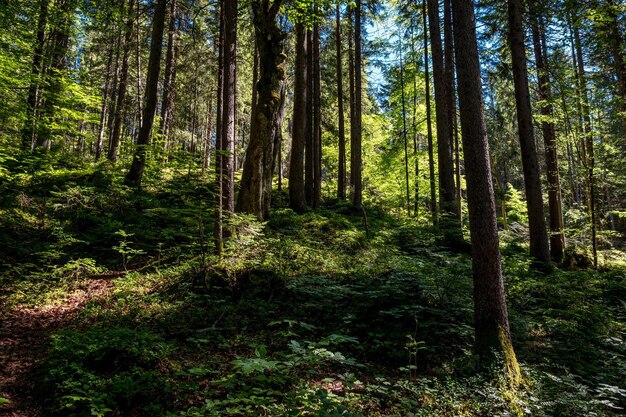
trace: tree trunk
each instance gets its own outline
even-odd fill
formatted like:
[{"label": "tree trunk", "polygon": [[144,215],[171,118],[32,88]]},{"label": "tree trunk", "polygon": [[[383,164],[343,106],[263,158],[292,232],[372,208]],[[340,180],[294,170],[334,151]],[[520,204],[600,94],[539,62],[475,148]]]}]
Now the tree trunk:
[{"label": "tree trunk", "polygon": [[303,23],[296,23],[296,50],[295,77],[293,113],[292,144],[289,171],[289,185],[290,207],[296,212],[300,213],[305,211],[307,207],[305,195],[305,188],[303,171],[304,169],[304,156],[306,140],[307,98],[307,51],[306,30]]},{"label": "tree trunk", "polygon": [[286,57],[283,51],[283,44],[285,36],[277,21],[277,15],[281,4],[281,0],[275,0],[271,5],[265,2],[253,2],[253,10],[256,38],[256,45],[259,55],[259,82],[257,83],[258,95],[254,122],[251,128],[251,134],[244,164],[240,189],[237,201],[237,210],[243,212],[255,215],[260,220],[266,219],[269,214],[271,199],[273,169],[277,150],[276,143],[278,135],[282,89],[285,76],[285,63]]},{"label": "tree trunk", "polygon": [[222,0],[220,6],[218,32],[217,40],[218,58],[217,83],[216,128],[215,161],[216,178],[215,183],[215,195],[216,199],[215,203],[216,211],[215,215],[214,232],[216,252],[221,258],[223,251],[223,240],[224,236],[223,223],[223,196],[222,187],[224,171],[222,154],[223,155],[222,129],[223,115],[224,65],[224,5]]},{"label": "tree trunk", "polygon": [[165,158],[167,158],[167,153],[169,141],[169,135],[171,124],[175,91],[176,65],[178,50],[176,35],[177,35],[177,0],[171,0],[169,15],[168,42],[167,47],[163,88],[163,93],[161,110],[160,115],[160,125],[159,130],[162,136],[163,144],[165,152]]},{"label": "tree trunk", "polygon": [[544,143],[548,184],[550,231],[550,253],[552,258],[558,262],[562,261],[565,246],[560,181],[555,127],[552,121],[553,115],[552,100],[550,86],[549,70],[547,66],[547,55],[543,30],[539,10],[533,10],[532,22],[531,26],[533,39],[534,51],[538,80],[539,99],[541,103],[540,111],[542,116],[542,131]]},{"label": "tree trunk", "polygon": [[35,142],[37,101],[41,74],[43,67],[43,50],[49,11],[49,0],[41,0],[37,26],[36,39],[33,49],[33,59],[31,67],[31,77],[28,91],[26,115],[26,120],[22,134],[22,150],[31,150]]},{"label": "tree trunk", "polygon": [[[224,63],[223,74],[223,88],[221,137],[222,151],[221,157],[223,170],[222,179],[222,189],[223,209],[227,216],[235,210],[234,198],[234,171],[235,149],[236,123],[236,83],[237,65],[236,58],[237,36],[237,20],[238,0],[224,0],[224,33],[223,56]],[[228,237],[229,231],[225,230],[224,236]]]},{"label": "tree trunk", "polygon": [[454,178],[454,169],[451,145],[453,141],[447,102],[447,88],[439,20],[439,7],[438,0],[428,0],[428,15],[430,35],[430,41],[432,52],[436,115],[438,157],[440,210],[444,214],[456,217],[456,200]]},{"label": "tree trunk", "polygon": [[444,74],[446,89],[446,97],[445,102],[447,110],[448,124],[450,143],[450,149],[453,160],[452,165],[454,177],[455,203],[455,213],[459,221],[461,220],[461,201],[460,178],[460,170],[458,146],[458,132],[456,124],[456,100],[454,62],[454,49],[452,29],[452,21],[451,0],[444,0],[444,18],[443,22],[444,34]]},{"label": "tree trunk", "polygon": [[489,149],[482,96],[481,77],[476,38],[473,0],[453,0],[454,34],[459,94],[460,113],[467,185],[467,196],[472,246],[472,259],[474,291],[475,343],[474,348],[484,366],[494,359],[493,353],[501,354],[510,381],[517,385],[520,379],[520,369],[511,343],[507,308],[505,300],[499,245],[495,202],[489,157]]},{"label": "tree trunk", "polygon": [[145,100],[143,119],[138,138],[136,149],[131,167],[126,177],[126,182],[130,185],[138,187],[141,183],[145,166],[147,149],[150,143],[151,133],[157,104],[158,86],[160,70],[160,65],[167,0],[157,0],[155,6],[151,39],[151,45],[146,83]]},{"label": "tree trunk", "polygon": [[37,147],[50,150],[53,132],[53,127],[56,115],[56,107],[62,93],[63,85],[63,73],[67,67],[67,55],[69,44],[69,40],[74,21],[74,14],[76,6],[76,0],[60,0],[55,3],[55,14],[58,20],[54,24],[53,28],[50,35],[51,42],[50,53],[50,64],[48,70],[45,75],[45,87],[41,88],[41,94],[40,121],[35,143]]},{"label": "tree trunk", "polygon": [[313,209],[319,209],[321,200],[322,182],[322,171],[321,167],[322,153],[321,107],[321,93],[320,38],[320,31],[319,24],[315,24],[313,28],[313,49],[312,53],[313,57],[313,115],[314,119],[313,132],[314,165],[313,163],[314,173],[313,204]]},{"label": "tree trunk", "polygon": [[113,127],[107,157],[111,162],[117,162],[118,156],[118,151],[120,143],[121,131],[123,116],[123,110],[128,84],[129,58],[133,29],[133,8],[135,4],[135,0],[129,0],[127,20],[126,22],[124,42],[124,49],[118,87],[115,110],[113,117]]},{"label": "tree trunk", "polygon": [[306,35],[307,51],[307,69],[306,122],[305,168],[305,195],[308,207],[313,207],[314,193],[314,179],[315,181],[314,168],[315,153],[314,146],[314,107],[313,103],[314,99],[314,80],[315,76],[313,68],[313,35],[312,30],[307,29]]},{"label": "tree trunk", "polygon": [[437,217],[438,210],[437,209],[436,188],[434,162],[434,151],[432,129],[431,102],[430,77],[428,45],[428,39],[427,0],[423,0],[422,7],[423,28],[424,40],[424,66],[425,88],[426,113],[427,117],[427,135],[429,166],[430,198],[430,212],[431,210],[433,224],[436,224],[438,220]]},{"label": "tree trunk", "polygon": [[408,144],[406,116],[406,101],[404,81],[404,68],[402,52],[403,48],[402,43],[399,48],[400,60],[400,72],[401,94],[401,99],[403,130],[404,153],[405,159],[404,161],[405,169],[406,203],[407,205],[407,214],[410,218],[411,214],[410,189],[409,182],[409,171]]},{"label": "tree trunk", "polygon": [[338,189],[337,194],[338,198],[342,200],[346,198],[346,154],[345,131],[343,85],[342,45],[341,30],[340,3],[338,0],[336,7],[336,68],[337,84],[338,106],[338,134],[339,138],[338,151]]},{"label": "tree trunk", "polygon": [[355,35],[354,46],[355,50],[354,81],[354,142],[351,151],[353,155],[354,164],[353,168],[354,174],[354,189],[352,201],[353,208],[362,208],[362,52],[361,29],[361,0],[356,0],[355,21]]},{"label": "tree trunk", "polygon": [[103,98],[101,107],[100,118],[98,133],[98,138],[96,146],[96,152],[95,157],[96,163],[100,159],[102,151],[105,129],[107,118],[108,100],[110,89],[111,68],[113,59],[113,44],[112,42],[108,50],[108,56],[105,73],[105,82],[103,92]]},{"label": "tree trunk", "polygon": [[539,166],[533,128],[532,114],[528,82],[522,13],[522,5],[521,0],[508,0],[509,36],[509,41],[512,57],[513,79],[514,77],[517,118],[519,134],[528,213],[530,237],[530,255],[540,262],[546,262],[550,260],[550,255],[547,232],[545,223]]},{"label": "tree trunk", "polygon": [[348,6],[347,11],[349,22],[348,47],[348,60],[349,82],[349,93],[350,107],[349,111],[350,129],[350,176],[349,180],[350,192],[350,199],[354,193],[354,186],[355,182],[354,177],[354,151],[353,153],[355,135],[354,131],[355,117],[355,97],[354,74],[354,42],[353,19],[353,13],[350,6]]},{"label": "tree trunk", "polygon": [[595,198],[595,179],[594,172],[595,164],[593,134],[591,128],[591,122],[590,109],[582,49],[578,25],[572,21],[576,54],[578,85],[578,91],[581,105],[583,125],[582,161],[586,172],[586,176],[588,204],[588,208],[591,220],[592,244],[592,249],[594,265],[597,269],[597,232]]}]

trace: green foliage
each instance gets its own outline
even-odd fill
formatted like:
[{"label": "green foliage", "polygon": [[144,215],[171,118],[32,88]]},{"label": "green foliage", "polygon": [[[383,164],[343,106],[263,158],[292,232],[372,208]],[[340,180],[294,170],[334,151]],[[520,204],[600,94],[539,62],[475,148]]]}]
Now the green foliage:
[{"label": "green foliage", "polygon": [[144,329],[116,328],[93,328],[83,332],[72,330],[63,331],[53,335],[48,357],[44,365],[45,373],[40,389],[46,395],[48,408],[52,413],[68,416],[104,416],[112,413],[125,413],[131,410],[142,410],[156,416],[163,414],[168,389],[166,380],[157,371],[157,366],[170,349],[161,338]]},{"label": "green foliage", "polygon": [[522,192],[518,190],[511,184],[507,184],[507,191],[505,197],[507,212],[508,222],[518,222],[528,224],[528,219],[526,203],[523,198]]}]

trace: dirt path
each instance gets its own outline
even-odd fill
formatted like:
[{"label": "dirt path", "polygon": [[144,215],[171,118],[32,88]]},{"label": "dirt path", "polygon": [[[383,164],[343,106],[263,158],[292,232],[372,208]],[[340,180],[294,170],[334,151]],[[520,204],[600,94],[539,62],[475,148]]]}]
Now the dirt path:
[{"label": "dirt path", "polygon": [[36,417],[41,415],[37,401],[32,397],[33,379],[29,375],[45,356],[46,349],[48,345],[50,335],[56,331],[74,326],[76,314],[82,310],[87,302],[95,300],[104,300],[110,295],[114,284],[114,280],[110,279],[89,279],[81,280],[79,284],[61,300],[52,305],[40,307],[17,307],[5,310],[0,309],[0,397],[7,399],[10,403],[2,404],[0,399],[0,416],[21,417]]}]

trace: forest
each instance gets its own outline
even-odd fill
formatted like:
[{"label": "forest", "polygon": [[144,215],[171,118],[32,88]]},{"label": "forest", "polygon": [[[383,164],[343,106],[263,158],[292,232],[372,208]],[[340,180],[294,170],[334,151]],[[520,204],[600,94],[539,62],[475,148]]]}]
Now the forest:
[{"label": "forest", "polygon": [[429,416],[626,416],[626,2],[611,0],[0,0],[0,414],[13,417],[231,416],[406,417]]}]

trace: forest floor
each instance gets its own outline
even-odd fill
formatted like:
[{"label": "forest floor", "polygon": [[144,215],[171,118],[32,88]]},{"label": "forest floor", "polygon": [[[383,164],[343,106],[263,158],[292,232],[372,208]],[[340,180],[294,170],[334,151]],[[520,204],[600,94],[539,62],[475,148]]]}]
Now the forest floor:
[{"label": "forest floor", "polygon": [[0,413],[12,416],[248,416],[602,416],[623,415],[626,404],[626,266],[624,253],[604,243],[599,272],[583,267],[584,231],[568,231],[572,242],[580,239],[578,265],[542,271],[531,269],[522,229],[502,234],[503,263],[514,343],[526,379],[522,387],[510,388],[499,373],[477,374],[472,349],[471,263],[468,254],[445,246],[439,230],[376,205],[368,206],[369,227],[343,203],[329,200],[321,211],[299,215],[280,207],[286,196],[275,194],[276,208],[266,224],[235,215],[228,225],[234,232],[221,259],[213,255],[211,185],[207,179],[173,172],[166,178],[149,178],[141,192],[123,186],[119,172],[102,166],[53,170],[37,176],[21,166],[13,167],[18,173],[0,184],[0,279]]}]

